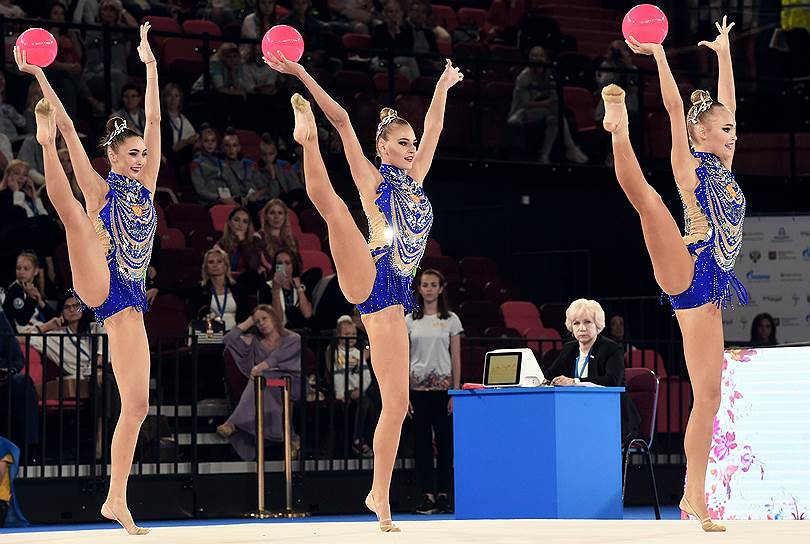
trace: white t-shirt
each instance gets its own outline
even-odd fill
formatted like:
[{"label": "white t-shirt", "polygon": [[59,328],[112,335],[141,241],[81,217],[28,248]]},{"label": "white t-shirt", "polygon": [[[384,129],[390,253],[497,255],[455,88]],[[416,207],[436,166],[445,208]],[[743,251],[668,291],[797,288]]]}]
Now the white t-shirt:
[{"label": "white t-shirt", "polygon": [[[364,392],[367,390],[372,380],[371,374],[368,362],[362,360],[361,352],[356,345],[348,349],[349,368],[348,375],[349,381],[348,386],[349,394],[354,389],[360,389],[360,370],[362,361],[362,382]],[[346,350],[344,344],[340,344],[334,352],[333,375],[335,398],[339,400],[343,400],[346,389]]]},{"label": "white t-shirt", "polygon": [[168,115],[170,125],[172,129],[173,137],[173,144],[176,144],[179,140],[188,138],[195,133],[194,127],[187,117],[181,113],[179,117],[175,118]]},{"label": "white t-shirt", "polygon": [[[31,345],[58,365],[60,354],[60,343],[62,351],[62,363],[61,367],[66,376],[76,378],[77,363],[81,365],[80,375],[83,379],[90,376],[92,368],[99,358],[91,356],[91,339],[88,335],[73,336],[67,327],[62,327],[45,333],[45,336],[31,336]],[[104,329],[96,323],[91,323],[90,328],[90,334],[101,334],[105,333]],[[103,343],[100,338],[97,345],[96,355],[103,355]],[[70,335],[62,338],[54,335]]]},{"label": "white t-shirt", "polygon": [[447,390],[453,387],[452,372],[452,364],[450,352],[450,337],[462,334],[463,328],[460,319],[451,311],[447,319],[439,319],[438,315],[425,315],[422,319],[414,320],[412,314],[406,315],[406,325],[409,331],[410,343],[410,388],[414,390]]},{"label": "white t-shirt", "polygon": [[226,289],[225,295],[217,295],[212,293],[210,304],[210,312],[216,316],[221,317],[224,323],[226,332],[230,330],[236,325],[236,317],[237,305],[232,293],[230,290]]}]

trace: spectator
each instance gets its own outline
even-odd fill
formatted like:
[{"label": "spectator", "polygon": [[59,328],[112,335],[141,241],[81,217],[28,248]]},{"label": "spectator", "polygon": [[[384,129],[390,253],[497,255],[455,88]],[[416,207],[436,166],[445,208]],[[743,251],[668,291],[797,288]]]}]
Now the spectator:
[{"label": "spectator", "polygon": [[[87,86],[96,97],[104,98],[106,92],[110,93],[111,100],[120,95],[128,78],[127,61],[131,48],[130,34],[122,32],[112,32],[110,36],[110,64],[111,86],[108,90],[104,89],[105,76],[104,71],[104,50],[105,44],[102,30],[87,30],[84,40],[85,54],[85,64],[82,77]],[[106,27],[137,28],[137,22],[133,16],[123,8],[120,0],[101,0],[98,6],[98,16],[92,22]]]},{"label": "spectator", "polygon": [[22,138],[18,133],[18,129],[25,130],[26,122],[25,118],[13,105],[6,103],[5,91],[6,85],[6,77],[4,72],[0,70],[0,132],[6,136],[13,142]]},{"label": "spectator", "polygon": [[190,165],[192,183],[200,203],[207,205],[211,205],[219,203],[228,204],[236,204],[234,197],[238,195],[238,190],[230,185],[224,174],[224,161],[217,156],[219,145],[217,132],[213,128],[204,125],[201,129],[195,156]]},{"label": "spectator", "polygon": [[263,304],[270,304],[284,326],[296,330],[308,328],[313,314],[312,305],[306,293],[306,287],[301,281],[300,263],[297,255],[288,249],[280,249],[274,256],[273,265],[267,275],[274,274],[270,280],[260,287],[258,294],[258,301]]},{"label": "spectator", "polygon": [[14,487],[14,480],[18,471],[20,450],[16,445],[0,435],[0,528],[26,527],[30,524],[23,515],[17,503]]},{"label": "spectator", "polygon": [[[33,382],[25,369],[25,364],[21,347],[15,336],[16,331],[9,322],[2,306],[0,306],[0,427],[4,434],[16,442],[23,444],[26,440],[29,446],[38,445],[40,439],[38,406],[37,397]],[[29,461],[36,456],[35,452],[26,459]]]},{"label": "spectator", "polygon": [[97,24],[99,17],[100,6],[99,5],[99,0],[77,0],[73,8],[73,15],[72,19],[74,23]]},{"label": "spectator", "polygon": [[200,2],[201,6],[195,11],[195,18],[209,20],[217,24],[221,29],[236,21],[237,12],[231,7],[231,0],[207,0],[209,1]]},{"label": "spectator", "polygon": [[280,198],[291,207],[300,207],[301,203],[308,200],[304,186],[301,182],[298,171],[288,162],[278,158],[278,149],[275,139],[268,133],[264,133],[261,138],[260,146],[259,179],[258,185],[261,196],[256,198],[256,202],[264,205],[272,199]]},{"label": "spectator", "polygon": [[[623,40],[613,40],[605,54],[605,59],[600,65],[595,75],[599,100],[595,113],[595,120],[601,123],[605,115],[604,102],[601,95],[601,89],[610,84],[616,84],[626,91],[626,103],[630,124],[636,124],[639,111],[639,91],[638,68],[633,64],[631,52]],[[610,149],[606,158],[606,166],[613,168],[612,148]]]},{"label": "spectator", "polygon": [[[431,8],[430,3],[426,0],[412,0],[409,5],[407,21],[413,32],[413,52],[421,55],[438,54],[438,47],[434,28],[429,24],[429,20]],[[419,58],[418,63],[420,74],[437,76],[442,72],[444,64],[441,60],[433,59]]]},{"label": "spectator", "polygon": [[177,172],[192,160],[192,152],[199,136],[193,125],[182,112],[183,106],[183,92],[179,85],[172,83],[167,83],[164,87],[162,92],[163,110],[161,121],[161,132],[162,153]]},{"label": "spectator", "polygon": [[257,191],[261,182],[257,166],[254,161],[243,156],[239,137],[234,130],[230,129],[225,132],[222,143],[224,154],[224,176],[230,187],[236,190],[235,196],[249,202],[253,202],[262,196]]},{"label": "spectator", "polygon": [[[44,164],[42,146],[37,142],[35,134],[31,134],[24,139],[19,151],[17,158],[29,165],[29,176],[34,183],[39,187],[43,187],[45,182],[44,171]],[[56,138],[56,145],[57,149],[61,149],[66,148],[62,134],[57,131]]]},{"label": "spectator", "polygon": [[111,116],[117,116],[122,118],[127,122],[127,127],[139,135],[143,136],[146,120],[146,116],[144,108],[142,91],[136,84],[128,83],[121,88],[121,94],[122,108],[114,112]]},{"label": "spectator", "polygon": [[[251,380],[258,376],[277,379],[286,376],[292,377],[292,401],[298,400],[300,392],[301,360],[301,336],[284,328],[271,307],[259,304],[248,318],[232,329],[223,340],[226,350],[230,353],[234,366],[226,368],[226,378],[232,392],[238,393],[239,385],[243,388],[235,409],[226,422],[217,427],[216,433],[228,439],[240,457],[245,460],[252,460],[255,456],[255,436],[256,420],[254,388]],[[264,439],[280,442],[283,438],[282,407],[281,392],[277,386],[264,389]],[[300,448],[300,442],[297,436],[292,436],[294,457]]]},{"label": "spectator", "polygon": [[8,137],[4,134],[0,133],[0,169],[5,170],[8,164],[13,160],[14,156],[11,142]]},{"label": "spectator", "polygon": [[4,312],[13,328],[19,332],[25,332],[28,327],[33,327],[47,321],[53,317],[53,310],[46,304],[44,290],[39,264],[39,260],[34,253],[24,252],[17,257],[16,266],[16,279],[8,286],[3,304]]},{"label": "spectator", "polygon": [[0,15],[3,15],[4,17],[17,18],[22,18],[26,17],[26,13],[19,6],[15,4],[10,0],[0,0]]},{"label": "spectator", "polygon": [[760,313],[753,318],[751,329],[750,346],[755,347],[774,346],[778,344],[776,337],[776,323],[773,317],[768,313]]},{"label": "spectator", "polygon": [[293,27],[301,34],[306,45],[306,54],[309,66],[323,66],[329,55],[327,44],[325,42],[325,33],[328,29],[328,25],[314,16],[311,9],[312,5],[311,0],[292,0],[291,12],[281,19],[280,23]]},{"label": "spectator", "polygon": [[[210,66],[210,73],[212,89],[215,93],[246,98],[247,92],[245,84],[246,78],[245,67],[235,43],[227,42],[222,44],[211,59]],[[202,74],[192,87],[192,93],[204,91],[204,80]]]},{"label": "spectator", "polygon": [[263,59],[260,45],[256,44],[242,44],[247,47],[249,52],[244,59],[245,67],[245,89],[248,94],[269,96],[277,93],[281,80],[279,72],[273,70],[269,70]]},{"label": "spectator", "polygon": [[608,322],[608,329],[604,336],[621,345],[626,353],[627,352],[638,349],[631,344],[630,336],[625,327],[625,318],[620,314],[614,313],[610,315]]},{"label": "spectator", "polygon": [[259,246],[261,265],[268,277],[272,277],[274,268],[272,264],[275,254],[282,249],[288,249],[294,252],[298,252],[298,244],[292,232],[292,228],[289,218],[289,210],[281,199],[272,199],[263,208],[259,214],[261,229],[255,234],[259,241]]},{"label": "spectator", "polygon": [[[253,12],[248,14],[243,20],[240,34],[242,38],[253,39],[260,40],[271,27],[276,25],[278,21],[276,13],[276,0],[255,0],[255,6]],[[247,61],[251,55],[254,55],[255,51],[251,44],[242,44],[238,47],[243,58]],[[308,42],[304,42],[309,46]]]},{"label": "spectator", "polygon": [[[57,154],[67,177],[75,198],[85,207],[86,202],[77,181],[70,158],[69,151],[66,147],[58,149]],[[40,189],[41,197],[45,208],[50,216],[55,218],[56,222],[60,222],[58,215],[51,202],[45,190]]]},{"label": "spectator", "polygon": [[379,414],[370,393],[370,387],[373,381],[368,356],[368,346],[358,343],[357,328],[349,315],[343,315],[338,319],[335,334],[336,338],[327,349],[326,362],[331,374],[335,399],[347,404],[351,402],[356,403],[354,420],[353,447],[355,451],[365,457],[370,457],[374,454],[369,446]]},{"label": "spectator", "polygon": [[[566,343],[558,356],[544,374],[555,386],[568,386],[588,382],[601,386],[622,387],[626,385],[625,378],[623,349],[617,343],[604,336],[598,336],[605,328],[605,313],[598,301],[579,299],[573,302],[566,311],[566,327],[574,337],[574,341]],[[641,419],[635,406],[626,394],[621,393],[621,430],[622,440],[626,441],[636,436]]]},{"label": "spectator", "polygon": [[[82,70],[82,50],[81,43],[77,30],[53,27],[49,30],[56,40],[58,47],[56,59],[45,70],[48,77],[64,105],[68,114],[72,117],[77,115],[79,98],[83,98],[89,103],[95,115],[102,115],[104,111],[104,104],[93,96],[86,84],[81,78]],[[66,21],[67,5],[59,0],[51,2],[48,12],[48,17],[50,21],[61,23]]]},{"label": "spectator", "polygon": [[215,246],[224,251],[230,258],[230,270],[233,277],[238,278],[247,272],[251,275],[256,275],[259,265],[259,251],[254,229],[249,213],[244,207],[238,207],[231,211],[222,236]]},{"label": "spectator", "polygon": [[330,25],[336,33],[341,34],[347,32],[365,34],[370,34],[371,28],[380,21],[380,17],[373,0],[328,0],[327,4],[329,9],[332,14],[332,20]]},{"label": "spectator", "polygon": [[[419,67],[414,57],[405,55],[414,50],[414,31],[410,24],[404,20],[402,8],[398,0],[388,0],[383,10],[383,24],[378,25],[372,32],[371,45],[373,49],[385,50],[395,54],[393,61],[398,71],[411,81],[420,76]],[[372,62],[372,68],[378,71],[387,71],[387,58],[373,57]]]},{"label": "spectator", "polygon": [[29,166],[23,161],[15,159],[10,162],[6,168],[0,186],[0,200],[4,200],[6,205],[10,203],[24,210],[26,218],[33,218],[39,216],[47,216],[47,212],[29,176]]},{"label": "spectator", "polygon": [[[23,115],[26,121],[25,128],[25,133],[31,135],[36,133],[36,127],[34,109],[39,100],[43,98],[42,91],[37,81],[33,80],[29,85],[27,93],[25,109]],[[37,182],[39,186],[42,183]]]},{"label": "spectator", "polygon": [[[415,509],[418,514],[447,513],[452,511],[448,497],[452,474],[452,401],[447,392],[450,388],[460,389],[460,357],[462,325],[457,315],[450,310],[446,290],[446,281],[442,273],[433,269],[425,269],[420,275],[416,294],[417,306],[413,313],[405,317],[410,339],[410,412],[413,418],[414,454],[418,479],[423,495],[423,502]],[[434,470],[433,451],[434,435],[438,462]]]},{"label": "spectator", "polygon": [[[545,131],[539,160],[543,164],[550,163],[550,155],[559,130],[559,104],[556,85],[549,68],[550,60],[545,49],[540,46],[534,46],[529,52],[529,61],[531,65],[523,69],[516,79],[508,123],[526,132],[534,130],[539,125],[544,125]],[[586,163],[588,158],[573,141],[567,121],[563,116],[563,140],[566,150],[565,158],[576,163]]]},{"label": "spectator", "polygon": [[186,300],[190,303],[189,313],[193,319],[208,316],[223,323],[226,331],[232,329],[236,323],[245,319],[249,314],[248,298],[245,289],[232,278],[228,263],[228,255],[217,246],[204,253],[200,285],[186,294]]}]

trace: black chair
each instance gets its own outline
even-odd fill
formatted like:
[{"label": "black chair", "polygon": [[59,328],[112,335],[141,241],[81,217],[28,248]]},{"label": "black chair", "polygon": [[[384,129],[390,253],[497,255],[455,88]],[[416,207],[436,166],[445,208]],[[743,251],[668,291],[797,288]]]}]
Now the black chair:
[{"label": "black chair", "polygon": [[659,386],[658,376],[652,370],[645,368],[626,368],[625,373],[627,394],[635,405],[641,417],[638,436],[625,445],[622,493],[622,502],[624,503],[626,480],[630,456],[632,454],[642,454],[645,458],[648,467],[656,519],[661,520],[659,500],[655,479],[651,451],[655,429]]}]

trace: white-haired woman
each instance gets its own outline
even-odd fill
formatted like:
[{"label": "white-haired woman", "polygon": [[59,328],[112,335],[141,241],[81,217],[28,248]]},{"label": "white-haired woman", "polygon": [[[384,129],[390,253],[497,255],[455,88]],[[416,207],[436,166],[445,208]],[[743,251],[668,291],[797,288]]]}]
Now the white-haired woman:
[{"label": "white-haired woman", "polygon": [[[545,373],[546,378],[550,380],[553,385],[566,386],[588,382],[607,387],[625,386],[624,353],[622,346],[606,337],[599,335],[605,329],[605,313],[600,304],[593,300],[577,299],[567,308],[565,325],[575,340],[565,344],[561,352]],[[639,413],[630,399],[623,393],[621,397],[621,415],[622,439],[626,440],[636,435],[640,421]]]}]

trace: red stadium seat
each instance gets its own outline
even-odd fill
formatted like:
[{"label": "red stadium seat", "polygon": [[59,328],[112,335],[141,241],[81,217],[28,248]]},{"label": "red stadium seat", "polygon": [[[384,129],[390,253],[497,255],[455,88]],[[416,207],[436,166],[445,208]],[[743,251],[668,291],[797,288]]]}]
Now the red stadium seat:
[{"label": "red stadium seat", "polygon": [[502,282],[494,282],[494,281],[486,284],[483,289],[483,294],[485,299],[492,301],[498,304],[502,304],[507,301],[519,299],[520,295],[519,290],[513,286]]},{"label": "red stadium seat", "polygon": [[538,360],[542,360],[543,354],[554,349],[561,349],[562,343],[560,334],[554,329],[543,327],[544,326],[531,325],[522,331],[522,335],[528,340],[527,346],[536,353]]},{"label": "red stadium seat", "polygon": [[487,21],[488,12],[479,8],[473,8],[463,7],[458,10],[457,14],[458,24],[460,25],[477,27],[482,30],[485,26]]},{"label": "red stadium seat", "polygon": [[242,154],[255,162],[258,162],[260,155],[260,149],[261,137],[254,130],[240,129],[235,129],[235,133],[239,139]]},{"label": "red stadium seat", "polygon": [[499,276],[497,264],[491,259],[487,257],[481,257],[469,256],[461,259],[459,263],[465,282],[470,282],[482,287],[491,281],[499,281]]},{"label": "red stadium seat", "polygon": [[182,299],[175,295],[171,294],[160,294],[151,306],[149,311],[144,316],[144,322],[149,338],[155,338],[156,336],[163,337],[170,337],[175,338],[187,334],[188,326],[188,319],[186,313],[186,307]]},{"label": "red stadium seat", "polygon": [[442,27],[450,33],[457,27],[459,23],[457,15],[453,8],[445,5],[433,4],[431,9],[434,23],[438,26]]},{"label": "red stadium seat", "polygon": [[463,302],[459,306],[459,316],[464,327],[466,337],[482,337],[485,329],[502,325],[497,305],[488,301],[477,301],[471,300]]},{"label": "red stadium seat", "polygon": [[654,371],[659,378],[667,378],[667,372],[662,357],[655,350],[649,349],[643,349],[641,350],[630,350],[625,356],[626,366],[633,368],[647,368]]},{"label": "red stadium seat", "polygon": [[174,228],[168,228],[166,231],[160,234],[161,245],[161,249],[170,249],[185,248],[186,246],[184,234],[180,229]]},{"label": "red stadium seat", "polygon": [[207,33],[213,36],[222,36],[222,32],[219,26],[211,20],[195,19],[190,19],[183,22],[182,27],[183,32],[191,34],[202,34]]},{"label": "red stadium seat", "polygon": [[162,248],[159,255],[160,261],[160,267],[156,280],[160,287],[165,288],[184,287],[199,284],[201,276],[201,256],[199,252],[191,248]]},{"label": "red stadium seat", "polygon": [[581,87],[567,87],[563,87],[564,104],[573,111],[575,118],[577,132],[588,132],[596,130],[597,128],[594,118],[594,110],[593,97],[590,91]]},{"label": "red stadium seat", "polygon": [[542,323],[547,327],[553,328],[562,334],[566,334],[565,322],[566,318],[565,314],[567,306],[561,303],[544,303],[540,308],[540,314]]},{"label": "red stadium seat", "polygon": [[302,273],[312,268],[320,268],[324,277],[334,274],[334,270],[330,258],[326,254],[321,251],[314,251],[302,250],[300,253],[302,264]]},{"label": "red stadium seat", "polygon": [[445,277],[448,283],[457,284],[461,282],[461,276],[458,264],[453,258],[445,256],[437,257],[432,257],[424,256],[421,261],[420,266],[420,270],[435,269],[441,272]]},{"label": "red stadium seat", "polygon": [[425,252],[425,256],[438,257],[442,256],[442,250],[441,246],[438,241],[432,238],[428,238],[427,244]]},{"label": "red stadium seat", "polygon": [[529,327],[544,327],[540,318],[540,314],[537,308],[532,302],[524,301],[506,301],[500,307],[503,318],[504,325],[524,332]]},{"label": "red stadium seat", "polygon": [[[410,87],[410,81],[401,72],[394,72],[394,90],[396,94],[407,93]],[[390,87],[389,74],[388,72],[380,72],[374,75],[373,80],[376,90],[380,92],[388,92]]]},{"label": "red stadium seat", "polygon": [[214,230],[221,232],[223,231],[228,219],[228,217],[232,211],[239,206],[232,204],[216,204],[209,209],[209,213]]},{"label": "red stadium seat", "polygon": [[299,233],[294,235],[298,243],[298,247],[299,251],[321,251],[322,249],[321,242],[317,235],[310,233]]},{"label": "red stadium seat", "polygon": [[[344,33],[341,39],[344,47],[348,50],[366,50],[371,48],[371,36],[367,34],[351,33]],[[350,51],[350,54],[357,53],[354,51]]]},{"label": "red stadium seat", "polygon": [[302,211],[300,218],[300,227],[303,232],[309,232],[315,234],[322,240],[326,238],[327,234],[327,226],[324,220],[315,209],[307,209]]},{"label": "red stadium seat", "polygon": [[167,222],[170,227],[178,228],[187,232],[195,229],[208,230],[212,230],[211,220],[208,212],[204,206],[198,204],[188,203],[177,203],[171,205],[166,208],[166,214]]},{"label": "red stadium seat", "polygon": [[187,246],[192,249],[201,256],[207,251],[213,247],[219,239],[222,233],[211,230],[200,230],[196,229],[188,233],[186,241]]},{"label": "red stadium seat", "polygon": [[148,15],[142,18],[141,23],[149,22],[151,26],[149,36],[158,48],[159,50],[167,39],[171,39],[167,37],[158,35],[159,32],[183,33],[180,24],[174,19],[170,17]]}]

